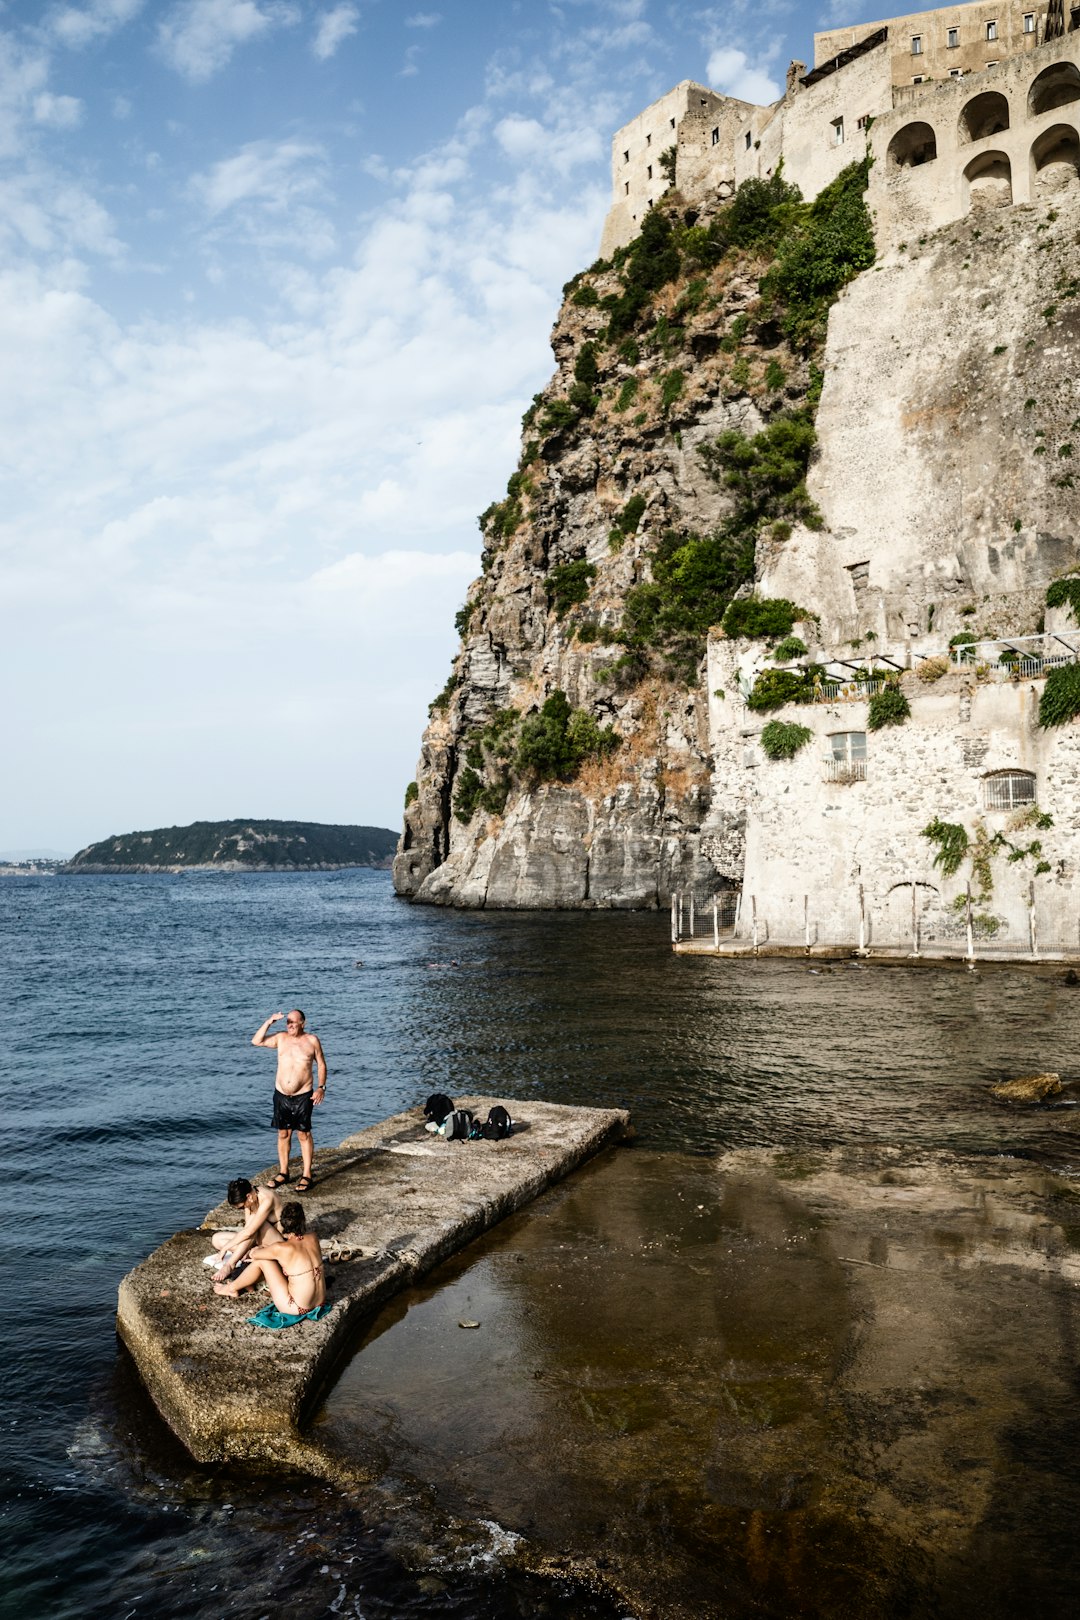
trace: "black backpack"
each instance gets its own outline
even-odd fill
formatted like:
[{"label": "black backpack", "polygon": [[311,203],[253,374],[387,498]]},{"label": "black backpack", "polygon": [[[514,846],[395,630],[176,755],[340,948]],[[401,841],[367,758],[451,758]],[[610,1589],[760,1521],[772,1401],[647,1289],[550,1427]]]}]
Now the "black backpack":
[{"label": "black backpack", "polygon": [[467,1109],[452,1109],[444,1118],[440,1126],[441,1133],[449,1140],[457,1139],[462,1140],[468,1139],[472,1130],[474,1119],[472,1112]]},{"label": "black backpack", "polygon": [[513,1126],[509,1111],[502,1105],[496,1105],[490,1109],[486,1123],[480,1128],[480,1134],[485,1140],[496,1141],[505,1139],[511,1134]]},{"label": "black backpack", "polygon": [[425,1118],[433,1121],[437,1125],[441,1125],[446,1116],[453,1110],[454,1104],[450,1097],[441,1093],[436,1093],[428,1097],[423,1110]]}]

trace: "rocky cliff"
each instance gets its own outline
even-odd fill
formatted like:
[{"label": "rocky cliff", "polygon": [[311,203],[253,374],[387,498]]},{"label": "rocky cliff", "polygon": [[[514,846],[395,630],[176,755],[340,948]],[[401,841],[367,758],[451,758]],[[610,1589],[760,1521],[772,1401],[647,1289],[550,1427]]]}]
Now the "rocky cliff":
[{"label": "rocky cliff", "polygon": [[393,872],[399,892],[427,901],[473,906],[658,906],[679,886],[707,893],[741,878],[741,800],[712,769],[704,634],[754,583],[818,616],[822,635],[916,635],[933,604],[950,626],[976,599],[1034,619],[1046,578],[1077,561],[1071,437],[1080,443],[1075,394],[1077,205],[1071,195],[1047,206],[975,214],[871,267],[860,175],[853,169],[806,211],[780,182],[753,183],[711,218],[670,192],[634,245],[571,282],[552,337],[557,372],[525,416],[521,459],[504,499],[483,515],[483,571],[458,619],[463,641],[447,688],[433,706]]}]

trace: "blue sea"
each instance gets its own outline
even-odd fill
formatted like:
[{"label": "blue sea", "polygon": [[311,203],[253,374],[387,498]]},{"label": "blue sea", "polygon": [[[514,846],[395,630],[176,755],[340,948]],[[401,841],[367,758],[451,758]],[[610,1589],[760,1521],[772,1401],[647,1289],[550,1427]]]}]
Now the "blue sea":
[{"label": "blue sea", "polygon": [[615,1611],[568,1583],[530,1581],[490,1567],[430,1581],[398,1560],[386,1531],[314,1483],[195,1468],[155,1418],[118,1349],[113,1320],[118,1280],[172,1231],[197,1224],[236,1174],[250,1174],[272,1161],[272,1059],[249,1044],[258,1023],[279,1008],[300,1005],[328,1054],[331,1092],[316,1119],[316,1142],[331,1143],[439,1090],[488,1092],[524,1106],[530,1098],[631,1108],[642,1143],[661,1150],[707,1154],[738,1145],[816,1146],[885,1141],[983,1154],[1018,1153],[1080,1178],[1075,1111],[1006,1112],[986,1100],[988,1082],[1039,1068],[1070,1069],[1080,1036],[1080,990],[1059,973],[786,962],[725,963],[670,954],[666,919],[652,914],[461,913],[414,907],[395,898],[385,872],[11,878],[0,881],[0,958],[7,1020],[6,1295],[2,1513],[5,1616],[362,1616],[604,1617]]}]

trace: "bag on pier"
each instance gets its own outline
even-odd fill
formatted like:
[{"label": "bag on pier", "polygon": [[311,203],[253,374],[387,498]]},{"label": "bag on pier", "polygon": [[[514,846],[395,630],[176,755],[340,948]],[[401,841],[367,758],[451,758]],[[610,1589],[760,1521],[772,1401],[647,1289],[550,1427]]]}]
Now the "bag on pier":
[{"label": "bag on pier", "polygon": [[474,1117],[471,1111],[467,1109],[452,1109],[444,1118],[439,1128],[441,1134],[449,1140],[455,1139],[464,1140],[468,1139],[471,1133]]},{"label": "bag on pier", "polygon": [[433,1120],[436,1125],[440,1126],[447,1115],[453,1111],[454,1105],[450,1096],[440,1093],[430,1095],[424,1106],[424,1115],[426,1119]]},{"label": "bag on pier", "polygon": [[496,1105],[490,1109],[486,1123],[480,1128],[479,1134],[486,1140],[495,1141],[504,1139],[512,1133],[512,1121],[509,1111],[502,1105]]}]

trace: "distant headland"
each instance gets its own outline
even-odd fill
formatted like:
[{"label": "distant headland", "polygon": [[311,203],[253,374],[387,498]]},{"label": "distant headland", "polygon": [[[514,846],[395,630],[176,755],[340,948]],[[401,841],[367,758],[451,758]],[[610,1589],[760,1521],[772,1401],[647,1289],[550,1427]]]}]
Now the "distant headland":
[{"label": "distant headland", "polygon": [[157,872],[202,869],[233,871],[279,871],[324,870],[359,867],[389,868],[397,841],[397,834],[386,828],[257,819],[208,822],[111,836],[84,848],[58,869],[63,873]]}]

